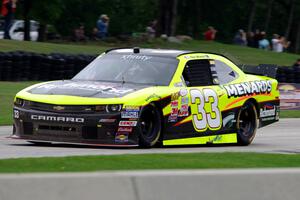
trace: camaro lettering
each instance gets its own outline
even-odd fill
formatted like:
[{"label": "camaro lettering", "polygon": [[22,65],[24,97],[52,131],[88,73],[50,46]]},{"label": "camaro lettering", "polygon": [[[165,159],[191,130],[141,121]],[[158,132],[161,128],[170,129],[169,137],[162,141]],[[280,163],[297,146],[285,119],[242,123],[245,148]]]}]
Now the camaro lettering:
[{"label": "camaro lettering", "polygon": [[235,84],[224,86],[224,87],[226,90],[229,98],[233,96],[235,97],[239,97],[244,96],[256,94],[270,93],[272,90],[272,82],[269,80],[265,81],[264,80],[260,81],[255,81],[247,83],[248,82]]},{"label": "camaro lettering", "polygon": [[44,115],[31,115],[31,119],[34,120],[45,121],[62,122],[67,122],[80,123],[84,123],[84,118],[65,117],[48,116]]}]

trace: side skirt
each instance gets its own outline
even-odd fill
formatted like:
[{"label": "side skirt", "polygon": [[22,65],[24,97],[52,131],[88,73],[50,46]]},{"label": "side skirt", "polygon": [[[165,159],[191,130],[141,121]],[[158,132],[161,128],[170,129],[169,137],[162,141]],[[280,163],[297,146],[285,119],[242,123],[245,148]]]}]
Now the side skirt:
[{"label": "side skirt", "polygon": [[190,138],[176,139],[164,140],[163,143],[164,146],[175,145],[192,145],[217,144],[230,144],[237,143],[237,133],[230,133],[228,134],[223,134],[210,136],[194,137]]}]

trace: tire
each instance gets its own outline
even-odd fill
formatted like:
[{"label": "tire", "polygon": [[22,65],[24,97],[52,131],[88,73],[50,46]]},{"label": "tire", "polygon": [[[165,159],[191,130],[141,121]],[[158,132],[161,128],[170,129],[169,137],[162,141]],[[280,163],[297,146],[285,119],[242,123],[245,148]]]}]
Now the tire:
[{"label": "tire", "polygon": [[149,148],[155,146],[159,142],[161,135],[162,127],[162,123],[160,111],[158,109],[154,104],[151,104],[147,106],[141,111],[141,114],[139,122],[139,146],[145,148]]},{"label": "tire", "polygon": [[255,136],[257,130],[258,124],[258,117],[256,108],[254,104],[250,102],[246,102],[240,110],[237,117],[237,127],[238,145],[246,146],[247,145],[251,144]]}]

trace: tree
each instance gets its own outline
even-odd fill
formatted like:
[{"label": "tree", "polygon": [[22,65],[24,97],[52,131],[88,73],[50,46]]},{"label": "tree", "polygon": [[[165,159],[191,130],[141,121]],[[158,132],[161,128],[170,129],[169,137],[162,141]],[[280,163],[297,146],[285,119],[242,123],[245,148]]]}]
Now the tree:
[{"label": "tree", "polygon": [[289,15],[287,24],[285,34],[285,36],[288,40],[292,26],[293,21],[294,17],[295,4],[295,0],[290,0],[290,4]]},{"label": "tree", "polygon": [[63,4],[63,0],[30,0],[32,5],[30,11],[30,16],[36,20],[40,23],[39,34],[39,41],[45,41],[46,37],[47,25],[53,23],[59,18],[62,13]]},{"label": "tree", "polygon": [[254,19],[255,19],[257,4],[257,0],[252,0],[251,2],[252,4],[250,13],[248,22],[248,26],[247,30],[248,32],[252,31]]},{"label": "tree", "polygon": [[264,31],[268,32],[266,31],[268,31],[271,18],[272,14],[272,11],[274,0],[268,0],[267,7],[267,12],[266,19],[264,27]]}]

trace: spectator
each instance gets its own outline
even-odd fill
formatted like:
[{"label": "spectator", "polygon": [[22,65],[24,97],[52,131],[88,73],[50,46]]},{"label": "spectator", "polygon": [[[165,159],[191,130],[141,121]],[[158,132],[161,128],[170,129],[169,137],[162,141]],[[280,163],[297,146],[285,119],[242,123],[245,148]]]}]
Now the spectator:
[{"label": "spectator", "polygon": [[234,38],[234,44],[236,44],[241,46],[245,46],[247,45],[246,32],[245,34],[244,30],[240,29],[236,34]]},{"label": "spectator", "polygon": [[272,50],[275,52],[282,52],[283,50],[283,46],[280,40],[280,36],[277,34],[273,34],[272,45]]},{"label": "spectator", "polygon": [[259,48],[259,42],[261,39],[261,33],[259,29],[256,29],[254,36],[254,46],[255,48]]},{"label": "spectator", "polygon": [[79,27],[74,30],[74,39],[76,42],[81,41],[87,41],[87,38],[85,34],[85,30],[83,29],[85,29],[84,25],[81,24]]},{"label": "spectator", "polygon": [[109,18],[106,14],[102,14],[99,18],[99,20],[97,22],[97,27],[98,31],[97,35],[99,39],[104,39],[106,38],[108,34]]},{"label": "spectator", "polygon": [[266,38],[266,34],[265,32],[261,32],[261,39],[259,41],[259,47],[260,49],[269,50],[270,48],[270,43]]},{"label": "spectator", "polygon": [[216,35],[217,31],[216,29],[213,28],[215,27],[209,26],[208,29],[204,34],[204,39],[207,41],[211,41],[215,40]]},{"label": "spectator", "polygon": [[300,68],[300,57],[293,66],[293,67],[298,68]]},{"label": "spectator", "polygon": [[287,50],[290,45],[290,41],[287,41],[285,37],[281,36],[283,37],[280,37],[281,42],[283,46],[283,50],[284,52],[287,51]]},{"label": "spectator", "polygon": [[157,22],[155,19],[154,21],[150,22],[148,26],[146,27],[146,31],[147,37],[151,39],[151,38],[155,38],[156,32],[156,28]]},{"label": "spectator", "polygon": [[255,48],[255,46],[254,33],[252,32],[248,32],[247,35],[246,39],[247,37],[247,45],[248,47],[252,47]]},{"label": "spectator", "polygon": [[98,30],[95,26],[92,30],[91,36],[91,40],[98,40]]},{"label": "spectator", "polygon": [[2,0],[1,15],[4,16],[4,39],[11,39],[9,32],[12,22],[16,8],[17,0]]},{"label": "spectator", "polygon": [[288,41],[286,41],[285,37],[281,36],[277,35],[279,34],[274,34],[273,36],[272,43],[272,47],[274,48],[272,48],[274,52],[282,52],[288,48],[290,44],[290,42]]}]

